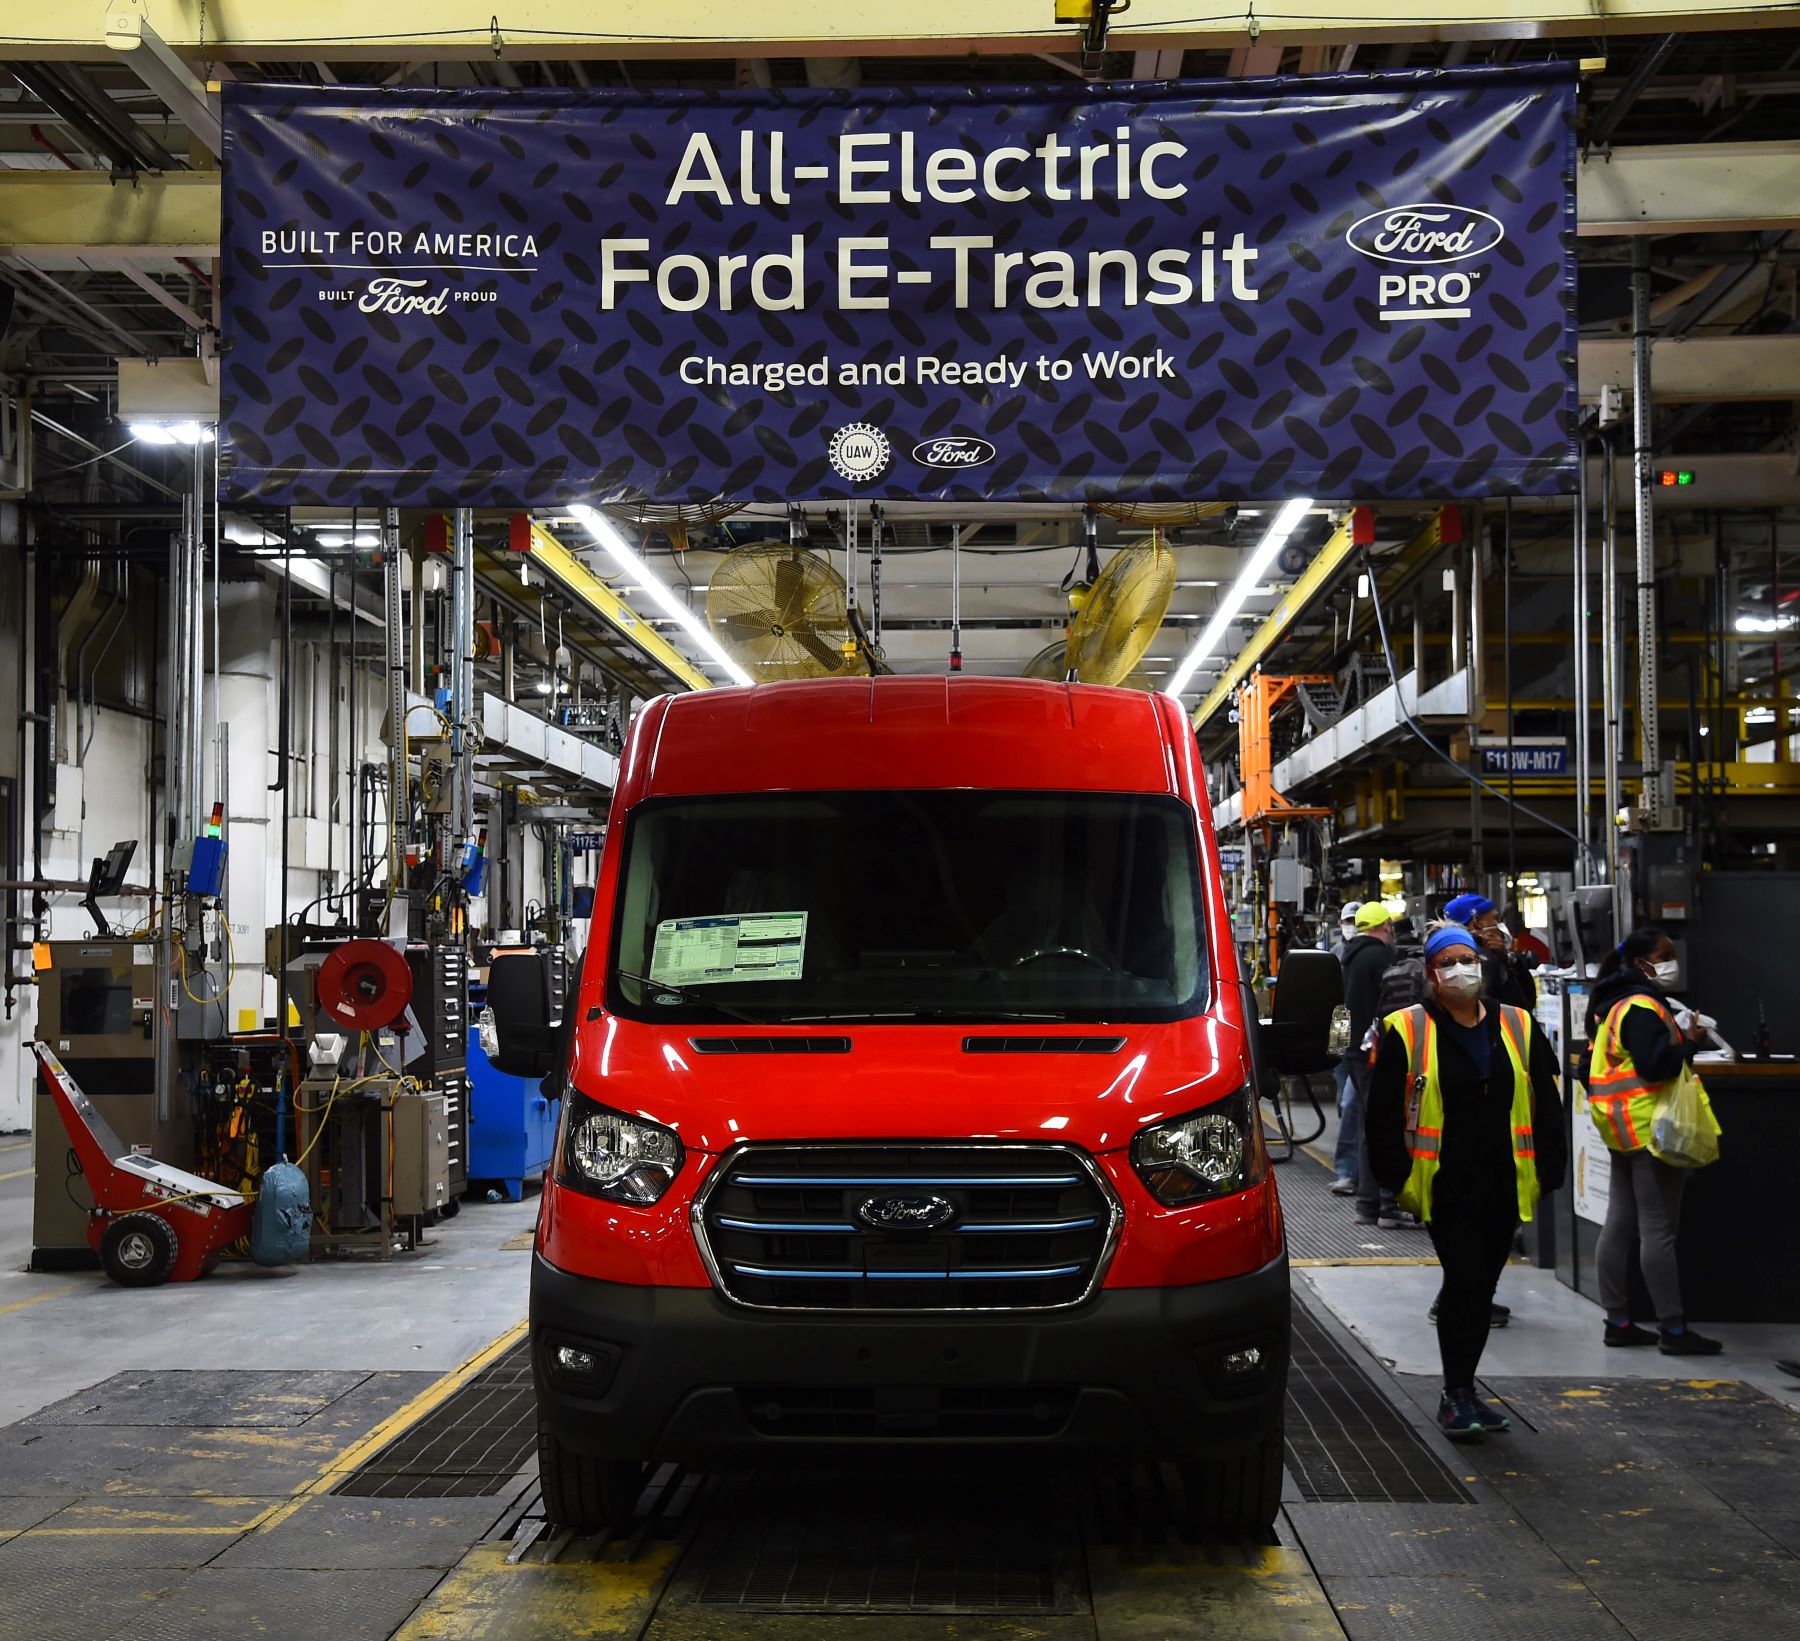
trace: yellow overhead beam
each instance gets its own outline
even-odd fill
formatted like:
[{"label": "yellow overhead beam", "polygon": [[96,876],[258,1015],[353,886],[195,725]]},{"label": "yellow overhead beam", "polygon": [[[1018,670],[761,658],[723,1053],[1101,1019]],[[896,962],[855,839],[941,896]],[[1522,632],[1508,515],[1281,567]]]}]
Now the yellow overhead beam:
[{"label": "yellow overhead beam", "polygon": [[[1194,714],[1194,724],[1197,730],[1225,703],[1299,614],[1325,589],[1354,554],[1350,516],[1346,515],[1329,539],[1251,637]],[[1428,530],[1436,531],[1435,521]]]},{"label": "yellow overhead beam", "polygon": [[[768,0],[752,9],[715,0],[622,0],[598,9],[588,0],[509,0],[496,11],[494,0],[438,0],[432,5],[369,6],[366,0],[239,0],[206,6],[203,0],[110,0],[110,7],[141,8],[145,21],[174,51],[214,63],[238,60],[424,61],[455,58],[493,61],[497,39],[501,59],[908,55],[1040,50],[1079,54],[1080,30],[1054,24],[1055,0],[923,0],[905,9],[845,7],[840,0]],[[1410,39],[1537,39],[1595,33],[1596,9],[1582,0],[1398,0],[1375,14],[1365,0],[1312,0],[1302,19],[1274,16],[1260,24],[1260,46]],[[109,0],[18,0],[0,31],[0,57],[102,60],[115,55],[104,37]],[[1199,16],[1189,0],[1137,0],[1109,32],[1114,51],[1148,51],[1243,44],[1250,11]],[[1791,12],[1738,0],[1608,0],[1602,19],[1607,36],[1791,25]]]},{"label": "yellow overhead beam", "polygon": [[596,613],[643,654],[690,689],[701,690],[713,687],[709,679],[552,535],[532,521],[530,562]]},{"label": "yellow overhead beam", "polygon": [[217,173],[176,172],[116,181],[103,172],[38,171],[0,168],[0,254],[29,257],[78,256],[95,249],[116,249],[141,257],[207,259],[217,257],[220,233],[220,182]]}]

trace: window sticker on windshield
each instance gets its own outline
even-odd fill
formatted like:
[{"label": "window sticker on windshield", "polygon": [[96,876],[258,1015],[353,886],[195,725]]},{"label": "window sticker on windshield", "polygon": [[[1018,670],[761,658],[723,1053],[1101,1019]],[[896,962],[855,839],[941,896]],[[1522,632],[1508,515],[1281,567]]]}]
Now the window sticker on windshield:
[{"label": "window sticker on windshield", "polygon": [[710,916],[666,920],[657,926],[650,968],[651,980],[675,986],[741,981],[799,979],[802,974],[807,920],[807,912]]}]

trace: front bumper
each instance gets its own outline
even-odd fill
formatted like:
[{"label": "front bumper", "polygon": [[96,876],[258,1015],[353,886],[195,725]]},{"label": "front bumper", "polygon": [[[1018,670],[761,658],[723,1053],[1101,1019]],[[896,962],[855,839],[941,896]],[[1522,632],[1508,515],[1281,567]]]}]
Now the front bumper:
[{"label": "front bumper", "polygon": [[[1289,1280],[1285,1256],[1242,1276],[1182,1287],[1104,1289],[1070,1311],[981,1314],[766,1312],[733,1305],[712,1289],[633,1286],[571,1275],[534,1254],[531,1289],[532,1354],[540,1412],[564,1447],[607,1459],[703,1462],[722,1452],[824,1441],[894,1447],[1059,1443],[1125,1457],[1200,1460],[1228,1457],[1258,1444],[1279,1420],[1288,1362]],[[582,1376],[556,1366],[556,1352],[566,1346],[586,1353],[594,1365]],[[1251,1348],[1260,1354],[1257,1367],[1232,1372],[1226,1359]]]}]

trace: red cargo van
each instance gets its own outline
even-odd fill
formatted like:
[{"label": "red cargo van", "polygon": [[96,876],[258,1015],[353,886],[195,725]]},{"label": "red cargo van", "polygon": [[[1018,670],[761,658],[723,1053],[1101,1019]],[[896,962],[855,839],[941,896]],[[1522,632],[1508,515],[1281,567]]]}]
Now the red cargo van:
[{"label": "red cargo van", "polygon": [[[1282,1221],[1257,1117],[1256,1026],[1238,970],[1194,737],[1178,703],[1162,695],[1026,681],[884,676],[693,693],[650,703],[629,736],[604,846],[589,945],[558,1050],[540,964],[495,962],[491,995],[505,1068],[567,1071],[561,1126],[544,1190],[530,1284],[544,1502],[551,1520],[586,1531],[629,1519],[646,1462],[804,1445],[1059,1444],[1181,1465],[1195,1518],[1232,1531],[1266,1530],[1279,1500],[1290,1291]],[[1300,1032],[1317,1059],[1335,990],[1335,961]]]}]

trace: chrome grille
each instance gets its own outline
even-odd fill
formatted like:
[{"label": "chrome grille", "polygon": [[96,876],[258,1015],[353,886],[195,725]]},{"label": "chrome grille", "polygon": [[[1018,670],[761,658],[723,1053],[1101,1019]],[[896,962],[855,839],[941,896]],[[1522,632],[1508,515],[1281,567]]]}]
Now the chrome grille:
[{"label": "chrome grille", "polygon": [[[1119,1210],[1108,1185],[1085,1153],[1062,1146],[755,1146],[730,1153],[709,1176],[694,1206],[696,1236],[717,1285],[732,1300],[762,1308],[874,1311],[1042,1309],[1078,1304],[1100,1281],[1116,1235]],[[943,1223],[881,1227],[864,1217],[868,1205],[897,1197],[931,1204]]]}]

